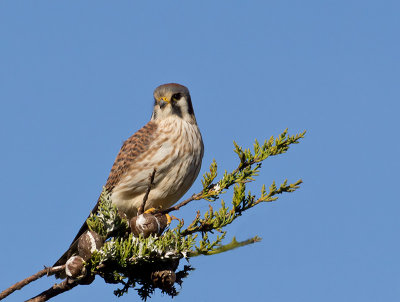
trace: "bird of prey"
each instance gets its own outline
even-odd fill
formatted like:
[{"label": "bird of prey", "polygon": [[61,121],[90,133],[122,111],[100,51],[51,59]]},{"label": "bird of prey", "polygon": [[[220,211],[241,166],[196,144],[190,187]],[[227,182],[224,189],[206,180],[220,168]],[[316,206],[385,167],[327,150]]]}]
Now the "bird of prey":
[{"label": "bird of prey", "polygon": [[[189,91],[186,87],[175,83],[158,86],[154,92],[154,106],[151,120],[142,128],[125,141],[117,156],[105,185],[106,190],[110,193],[112,203],[130,219],[136,215],[149,184],[149,175],[156,169],[153,185],[146,203],[146,209],[153,208],[161,208],[166,209],[178,201],[187,191],[198,176],[201,166],[204,148],[201,134],[196,121]],[[53,266],[64,264],[76,252],[78,239],[88,228],[85,221],[69,248],[64,254]],[[91,212],[96,213],[99,201]]]}]

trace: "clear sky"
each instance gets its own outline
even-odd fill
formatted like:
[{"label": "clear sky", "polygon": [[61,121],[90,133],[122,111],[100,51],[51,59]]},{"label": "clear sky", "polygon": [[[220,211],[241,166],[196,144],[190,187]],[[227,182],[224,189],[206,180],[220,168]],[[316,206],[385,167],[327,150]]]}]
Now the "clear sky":
[{"label": "clear sky", "polygon": [[[215,157],[222,171],[236,166],[232,140],[246,147],[256,138],[261,141],[288,128],[291,134],[307,129],[307,137],[285,155],[267,160],[253,190],[258,192],[261,185],[276,181],[304,179],[300,191],[282,196],[277,202],[263,205],[250,211],[228,228],[229,234],[243,240],[255,235],[262,236],[262,242],[217,256],[192,258],[191,263],[196,269],[184,282],[180,295],[173,301],[316,301],[399,301],[400,292],[399,237],[400,200],[398,195],[400,83],[399,1],[342,0],[336,1],[131,1],[4,1],[0,2],[0,174],[2,238],[0,264],[0,289],[4,288],[54,262],[65,250],[96,201],[122,142],[149,120],[152,108],[152,91],[159,84],[177,82],[188,86],[205,143],[202,174]],[[139,299],[134,291],[119,300],[113,295],[114,285],[107,285],[99,278],[92,285],[79,287],[54,299],[54,301],[135,301]],[[22,301],[50,287],[56,281],[52,277],[43,279],[10,296],[7,301]],[[207,210],[207,201],[200,201],[175,214],[189,221],[196,209]],[[199,192],[201,185],[199,178],[188,194]],[[151,301],[171,301],[158,292]]]}]

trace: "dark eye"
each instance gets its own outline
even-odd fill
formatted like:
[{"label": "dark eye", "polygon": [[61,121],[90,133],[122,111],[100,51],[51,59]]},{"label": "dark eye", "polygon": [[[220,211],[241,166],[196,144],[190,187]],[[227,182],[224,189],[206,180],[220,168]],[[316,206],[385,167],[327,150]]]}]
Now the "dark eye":
[{"label": "dark eye", "polygon": [[181,98],[181,94],[179,93],[177,93],[173,95],[172,98],[172,99],[177,100],[179,100]]}]

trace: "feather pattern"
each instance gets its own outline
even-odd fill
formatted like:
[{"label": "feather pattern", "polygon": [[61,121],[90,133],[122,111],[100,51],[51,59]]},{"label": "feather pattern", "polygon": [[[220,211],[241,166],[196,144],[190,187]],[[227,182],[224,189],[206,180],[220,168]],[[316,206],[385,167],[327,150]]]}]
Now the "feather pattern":
[{"label": "feather pattern", "polygon": [[147,151],[136,157],[134,162],[126,173],[121,177],[119,182],[114,188],[111,196],[112,202],[130,218],[136,215],[137,209],[140,205],[148,185],[148,178],[154,169],[156,169],[154,184],[151,190],[146,204],[146,208],[166,208],[170,206],[180,199],[187,191],[197,177],[200,170],[204,149],[202,139],[197,124],[192,124],[178,118],[172,117],[158,122],[157,129],[161,129],[160,130],[148,147]]},{"label": "feather pattern", "polygon": [[152,120],[125,141],[118,154],[113,165],[105,186],[108,192],[112,192],[116,184],[125,176],[126,172],[130,170],[131,166],[135,164],[137,157],[148,152],[149,147],[152,141],[156,138],[157,134],[157,125]]}]

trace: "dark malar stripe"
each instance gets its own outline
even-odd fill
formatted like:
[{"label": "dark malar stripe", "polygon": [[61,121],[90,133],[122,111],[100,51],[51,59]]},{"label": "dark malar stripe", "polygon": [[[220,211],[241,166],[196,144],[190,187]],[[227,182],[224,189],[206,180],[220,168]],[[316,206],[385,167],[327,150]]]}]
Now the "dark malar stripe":
[{"label": "dark malar stripe", "polygon": [[183,117],[182,112],[182,111],[181,107],[175,104],[175,102],[171,102],[172,106],[172,113],[180,117],[181,118]]}]

